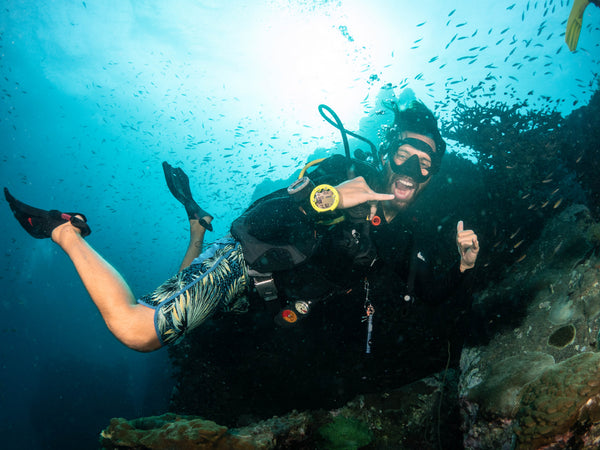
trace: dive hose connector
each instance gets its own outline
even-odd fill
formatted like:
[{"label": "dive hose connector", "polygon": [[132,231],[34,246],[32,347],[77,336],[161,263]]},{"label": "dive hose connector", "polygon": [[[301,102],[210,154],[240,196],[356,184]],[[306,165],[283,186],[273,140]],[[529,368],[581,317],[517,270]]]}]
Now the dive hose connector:
[{"label": "dive hose connector", "polygon": [[299,178],[295,181],[287,188],[287,192],[306,214],[310,215],[314,214],[310,201],[310,197],[311,193],[315,187],[314,182],[307,177],[308,176],[304,176]]},{"label": "dive hose connector", "polygon": [[326,184],[322,184],[315,187],[314,183],[308,177],[304,176],[293,182],[287,189],[287,192],[304,211],[305,213],[310,214],[318,213],[319,214],[333,211],[339,206],[340,198],[338,191],[332,186]]},{"label": "dive hose connector", "polygon": [[313,182],[307,176],[303,176],[292,183],[287,189],[288,194],[298,203],[301,204],[306,202],[315,186]]}]

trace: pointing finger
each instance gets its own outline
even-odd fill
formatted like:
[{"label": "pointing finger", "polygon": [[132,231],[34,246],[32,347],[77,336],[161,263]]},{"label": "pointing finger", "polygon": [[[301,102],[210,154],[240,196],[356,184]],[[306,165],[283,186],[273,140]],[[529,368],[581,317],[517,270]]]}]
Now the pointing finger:
[{"label": "pointing finger", "polygon": [[462,220],[460,220],[459,222],[458,220],[457,227],[457,233],[462,232],[464,228],[464,224]]}]

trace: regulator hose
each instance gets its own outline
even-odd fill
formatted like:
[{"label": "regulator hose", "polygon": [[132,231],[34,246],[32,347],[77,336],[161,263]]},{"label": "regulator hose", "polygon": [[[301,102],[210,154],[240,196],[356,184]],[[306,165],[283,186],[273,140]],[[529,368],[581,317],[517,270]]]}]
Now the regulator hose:
[{"label": "regulator hose", "polygon": [[[366,143],[370,146],[374,164],[377,164],[378,159],[376,146],[368,139],[344,128],[343,124],[336,113],[328,106],[324,104],[320,104],[318,107],[319,112],[324,119],[331,125],[340,131],[343,141],[346,158],[350,161],[352,158],[350,151],[347,135],[349,135]],[[332,120],[324,111],[331,115]]]}]

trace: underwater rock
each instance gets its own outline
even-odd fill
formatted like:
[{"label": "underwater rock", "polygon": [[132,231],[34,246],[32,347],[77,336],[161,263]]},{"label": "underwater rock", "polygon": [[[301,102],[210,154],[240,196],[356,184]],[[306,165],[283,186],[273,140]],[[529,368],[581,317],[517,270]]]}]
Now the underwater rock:
[{"label": "underwater rock", "polygon": [[528,258],[508,269],[502,281],[489,287],[478,295],[473,308],[489,326],[487,337],[462,351],[459,392],[464,431],[464,447],[493,449],[500,448],[597,448],[592,442],[600,442],[600,355],[597,351],[600,308],[600,260],[593,251],[599,246],[596,237],[597,226],[584,206],[572,205],[546,224],[539,239],[527,249]]},{"label": "underwater rock", "polygon": [[589,428],[590,424],[600,421],[600,354],[588,352],[576,355],[561,363],[549,368],[536,380],[525,387],[517,417],[518,425],[515,430],[518,437],[519,447],[524,449],[535,448],[554,442],[564,442],[565,444],[576,435]]},{"label": "underwater rock", "polygon": [[189,448],[215,448],[214,444],[222,438],[227,431],[226,427],[220,426],[213,422],[187,416],[180,416],[169,413],[163,415],[137,419],[130,421],[120,418],[111,419],[109,427],[102,431],[100,441],[103,449],[111,449],[128,448],[143,449],[176,448],[184,449]]},{"label": "underwater rock", "polygon": [[357,449],[368,445],[368,448],[437,448],[443,443],[443,448],[459,448],[461,437],[458,431],[457,388],[458,373],[450,369],[442,373],[417,381],[401,388],[380,393],[359,396],[341,408],[329,411],[292,412],[282,416],[261,421],[239,428],[228,428],[195,416],[184,416],[170,413],[155,417],[142,418],[129,421],[122,419],[112,419],[109,426],[101,432],[100,441],[103,449],[263,449],[286,448]]},{"label": "underwater rock", "polygon": [[554,365],[554,357],[541,352],[532,352],[503,359],[490,366],[487,372],[483,377],[483,381],[465,394],[467,400],[479,404],[481,408],[481,413],[493,417],[498,416],[513,417],[519,405],[520,394],[523,387],[540,376],[549,366]]},{"label": "underwater rock", "polygon": [[179,450],[194,449],[238,449],[242,450],[259,449],[271,449],[280,446],[286,446],[288,442],[300,442],[306,439],[306,432],[310,419],[310,415],[293,412],[282,418],[275,417],[250,426],[236,429],[229,429],[214,422],[193,416],[185,416],[169,413],[159,416],[135,419],[130,421],[120,418],[111,419],[110,424],[100,435],[100,442],[103,449],[175,449]]}]

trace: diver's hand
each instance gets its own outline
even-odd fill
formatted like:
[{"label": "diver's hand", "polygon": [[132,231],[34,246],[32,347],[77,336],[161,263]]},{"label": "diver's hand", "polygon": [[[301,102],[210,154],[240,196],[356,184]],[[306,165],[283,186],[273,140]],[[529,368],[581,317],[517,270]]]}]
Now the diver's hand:
[{"label": "diver's hand", "polygon": [[[340,198],[338,209],[347,209],[367,202],[391,200],[395,198],[393,194],[383,194],[377,193],[370,188],[363,177],[360,176],[344,182],[336,186],[335,187],[339,194]],[[376,210],[376,205],[371,205],[371,210],[373,216]]]},{"label": "diver's hand", "polygon": [[460,271],[463,272],[474,267],[479,251],[479,245],[477,236],[473,230],[464,230],[464,225],[462,220],[457,223],[457,235],[456,240],[459,253],[461,259],[460,264]]}]

